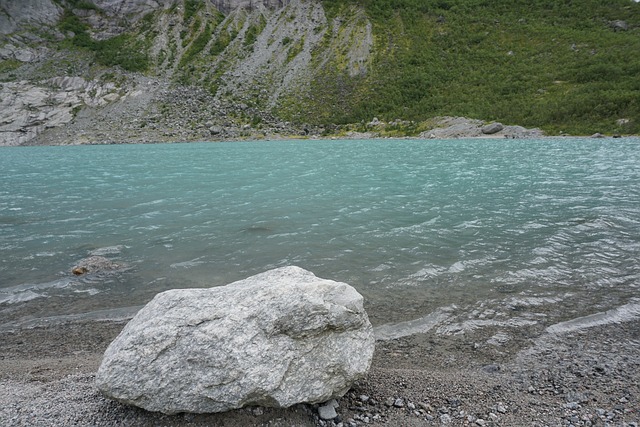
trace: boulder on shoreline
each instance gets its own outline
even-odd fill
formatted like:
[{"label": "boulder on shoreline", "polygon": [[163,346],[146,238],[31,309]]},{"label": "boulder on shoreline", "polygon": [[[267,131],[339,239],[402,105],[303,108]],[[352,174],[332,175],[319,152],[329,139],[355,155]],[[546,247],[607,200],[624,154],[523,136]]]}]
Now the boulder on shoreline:
[{"label": "boulder on shoreline", "polygon": [[483,134],[491,135],[496,133],[499,132],[504,129],[504,127],[501,123],[497,122],[493,122],[484,126],[480,129]]},{"label": "boulder on shoreline", "polygon": [[499,138],[500,137],[513,139],[526,138],[537,138],[545,135],[541,130],[536,128],[528,129],[521,126],[506,126],[501,123],[496,122],[488,124],[481,120],[471,119],[463,117],[440,117],[434,119],[433,127],[419,134],[419,138],[434,139],[478,138],[483,137]]},{"label": "boulder on shoreline", "polygon": [[160,293],[136,315],[107,349],[96,377],[97,388],[108,397],[149,410],[170,414],[181,412],[204,413],[226,411],[247,406],[288,407],[298,403],[320,403],[345,394],[354,382],[365,376],[372,361],[375,339],[360,294],[348,284],[321,279],[299,267],[284,267],[253,276],[226,286],[204,289],[182,289]]}]

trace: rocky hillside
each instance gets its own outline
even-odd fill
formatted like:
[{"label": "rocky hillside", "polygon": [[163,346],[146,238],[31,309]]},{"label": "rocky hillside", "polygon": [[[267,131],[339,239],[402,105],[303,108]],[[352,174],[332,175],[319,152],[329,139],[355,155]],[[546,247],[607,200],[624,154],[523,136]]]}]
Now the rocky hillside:
[{"label": "rocky hillside", "polygon": [[261,2],[238,0],[203,1],[187,0],[118,0],[72,1],[30,0],[25,4],[11,3],[4,7],[0,30],[2,34],[0,75],[3,82],[0,88],[0,143],[7,145],[35,143],[67,143],[248,138],[297,135],[322,132],[319,127],[297,119],[293,110],[286,121],[279,112],[308,87],[318,74],[339,55],[348,76],[365,72],[372,43],[371,25],[360,11],[353,10],[349,22],[329,21],[320,2],[267,0]]},{"label": "rocky hillside", "polygon": [[395,0],[344,1],[326,0],[12,0],[0,2],[0,145],[67,143],[141,142],[171,140],[200,140],[361,133],[396,136],[424,134],[434,127],[433,116],[457,116],[544,128],[552,133],[566,132],[589,133],[599,132],[637,133],[640,120],[640,61],[629,54],[640,49],[640,4],[621,0],[593,10],[593,16],[571,16],[573,6],[544,1],[519,9],[502,0],[490,12],[484,2]]}]

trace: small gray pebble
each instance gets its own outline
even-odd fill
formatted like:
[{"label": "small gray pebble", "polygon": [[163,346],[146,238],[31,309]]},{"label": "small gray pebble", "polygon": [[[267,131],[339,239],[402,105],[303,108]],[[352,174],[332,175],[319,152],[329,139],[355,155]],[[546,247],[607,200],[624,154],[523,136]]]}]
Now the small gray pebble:
[{"label": "small gray pebble", "polygon": [[329,403],[322,406],[318,407],[318,413],[321,419],[324,420],[331,420],[337,417],[337,414],[333,405]]}]

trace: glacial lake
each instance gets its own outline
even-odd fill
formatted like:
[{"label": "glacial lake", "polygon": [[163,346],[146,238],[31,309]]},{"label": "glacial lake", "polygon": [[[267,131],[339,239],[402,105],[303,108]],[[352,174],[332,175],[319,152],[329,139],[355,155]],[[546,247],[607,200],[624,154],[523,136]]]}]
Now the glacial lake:
[{"label": "glacial lake", "polygon": [[[0,148],[0,329],[86,317],[100,319],[130,314],[160,291],[173,288],[220,286],[278,266],[297,265],[321,277],[349,283],[362,294],[373,325],[401,324],[415,331],[431,328],[441,334],[461,334],[470,329],[494,326],[511,329],[526,325],[546,326],[609,310],[624,316],[640,316],[640,139],[551,138],[536,140],[479,139],[470,140],[263,141],[255,142]],[[119,271],[75,276],[70,271],[79,261],[92,255],[103,256],[125,267]]]}]

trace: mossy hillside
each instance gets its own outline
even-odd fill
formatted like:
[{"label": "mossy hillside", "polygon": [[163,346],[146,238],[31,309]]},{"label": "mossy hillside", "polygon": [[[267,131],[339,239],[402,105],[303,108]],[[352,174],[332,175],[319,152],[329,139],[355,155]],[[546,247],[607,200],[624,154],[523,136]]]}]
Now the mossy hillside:
[{"label": "mossy hillside", "polygon": [[[388,122],[398,119],[420,122],[433,116],[456,115],[543,128],[550,133],[586,134],[596,132],[638,133],[638,119],[638,60],[631,54],[638,46],[638,6],[633,2],[615,2],[603,6],[594,1],[576,5],[544,1],[522,4],[506,2],[421,1],[398,0],[394,1],[323,2],[328,16],[336,18],[325,33],[326,43],[313,49],[313,63],[317,65],[304,80],[309,83],[285,90],[277,103],[277,113],[287,120],[316,124],[369,122],[374,116]],[[214,30],[206,46],[182,57],[179,68],[190,78],[183,83],[203,83],[215,92],[220,86],[221,78],[252,50],[259,33],[264,30],[264,21],[245,22],[237,15],[233,21],[234,32]],[[363,10],[373,26],[374,48],[362,74],[353,75],[348,72],[348,51],[359,39],[344,37],[355,16]],[[287,63],[298,55],[304,42],[286,37],[279,42],[288,49]],[[629,31],[615,31],[610,22],[619,19],[627,21]],[[244,95],[255,93],[255,105],[266,105],[260,91],[245,90]],[[227,90],[222,95],[232,102],[237,93]],[[630,119],[620,126],[619,119]]]},{"label": "mossy hillside", "polygon": [[21,62],[13,59],[9,59],[7,60],[0,60],[0,81],[8,81],[16,79],[16,75],[11,72],[18,69],[22,64]]},{"label": "mossy hillside", "polygon": [[[180,84],[200,85],[227,101],[272,108],[273,93],[279,93],[274,112],[286,120],[322,125],[369,122],[375,116],[388,123],[397,119],[418,123],[436,116],[453,115],[542,128],[551,134],[628,133],[640,133],[640,60],[635,52],[640,51],[640,4],[628,0],[571,2],[484,0],[322,0],[328,24],[317,22],[305,30],[324,35],[322,42],[312,47],[311,67],[298,69],[294,84],[280,90],[284,73],[290,70],[306,42],[303,30],[271,39],[276,32],[271,22],[277,11],[260,16],[236,10],[225,18],[205,2],[184,0],[180,6],[148,15],[118,37],[100,41],[90,38],[91,30],[69,7],[57,28],[70,36],[63,46],[93,54],[99,64],[167,76]],[[264,74],[253,89],[250,79],[240,88],[228,84],[233,72],[261,46],[256,42],[266,30],[272,32],[268,43],[280,46],[287,60]],[[373,29],[373,45],[355,74],[352,58],[353,47],[361,43],[366,25]],[[295,17],[287,10],[276,25],[285,25]],[[616,20],[627,22],[626,32],[611,25]]]},{"label": "mossy hillside", "polygon": [[[58,29],[69,36],[60,46],[69,49],[82,49],[93,53],[97,63],[106,66],[119,66],[128,71],[142,72],[147,70],[149,66],[148,45],[144,39],[138,38],[131,34],[126,33],[103,40],[94,40],[89,33],[90,27],[85,23],[70,9],[66,9],[58,25]],[[86,6],[83,2],[77,4]]]},{"label": "mossy hillside", "polygon": [[[327,13],[329,20],[326,28],[319,26],[313,29],[314,32],[323,34],[322,40],[312,49],[312,60],[305,90],[295,90],[284,93],[277,105],[278,114],[288,120],[326,126],[330,124],[343,123],[343,118],[348,117],[362,95],[368,93],[366,89],[366,73],[360,73],[361,68],[365,69],[371,65],[367,59],[362,58],[362,63],[354,64],[353,59],[359,56],[353,49],[366,43],[366,27],[369,22],[361,8],[343,4],[335,9],[331,15]],[[299,43],[290,42],[291,48],[288,53],[288,61],[299,52]]]},{"label": "mossy hillside", "polygon": [[[595,131],[633,133],[640,131],[640,58],[632,53],[640,50],[640,4],[624,0],[606,2],[587,0],[576,2],[536,1],[532,2],[447,0],[363,0],[357,2],[363,6],[373,23],[376,36],[375,62],[367,77],[366,94],[345,116],[343,110],[328,118],[333,122],[359,122],[377,116],[388,122],[397,118],[420,121],[437,115],[457,115],[541,127],[551,133],[589,134]],[[629,25],[628,31],[616,31],[610,23],[621,19]],[[333,0],[323,2],[329,10],[335,11],[339,6]],[[618,125],[617,119],[631,119],[626,125]]]}]

